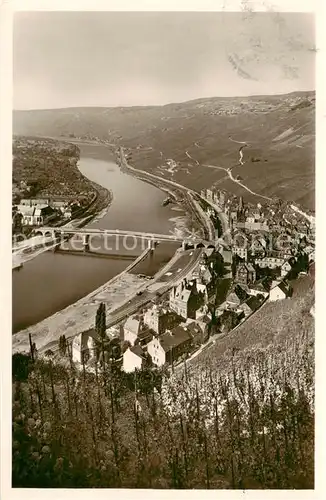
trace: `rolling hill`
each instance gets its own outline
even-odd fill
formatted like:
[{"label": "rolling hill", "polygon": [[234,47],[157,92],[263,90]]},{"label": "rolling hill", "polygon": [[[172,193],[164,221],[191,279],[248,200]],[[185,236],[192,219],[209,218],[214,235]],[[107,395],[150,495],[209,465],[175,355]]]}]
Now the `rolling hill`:
[{"label": "rolling hill", "polygon": [[[248,193],[234,183],[220,170],[210,168],[204,165],[213,165],[226,168],[234,167],[234,175],[240,175],[246,185],[251,189],[264,195],[273,196],[296,202],[309,209],[314,209],[314,190],[315,92],[297,92],[285,95],[224,98],[206,98],[182,103],[159,106],[115,108],[74,108],[47,110],[13,111],[13,129],[15,134],[91,138],[99,138],[115,145],[124,145],[130,154],[130,165],[153,172],[196,189],[207,187],[218,179],[220,187],[243,195],[249,202]],[[245,164],[238,165],[240,143],[248,143],[243,150]],[[169,159],[175,160],[175,168],[170,168]]]}]

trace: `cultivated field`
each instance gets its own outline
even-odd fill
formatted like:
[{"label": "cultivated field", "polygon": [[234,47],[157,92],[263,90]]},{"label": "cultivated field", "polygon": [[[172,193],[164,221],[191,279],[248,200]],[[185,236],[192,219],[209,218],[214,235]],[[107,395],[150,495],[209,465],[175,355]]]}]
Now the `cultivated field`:
[{"label": "cultivated field", "polygon": [[198,355],[190,364],[190,370],[207,366],[212,366],[219,371],[223,372],[224,368],[228,370],[231,357],[240,365],[247,359],[255,356],[256,351],[272,348],[276,352],[299,343],[304,338],[306,344],[314,343],[314,319],[309,312],[315,300],[314,295],[314,281],[308,276],[304,276],[293,283],[294,292],[292,297],[282,301],[268,302],[241,326],[220,340],[211,348]]}]

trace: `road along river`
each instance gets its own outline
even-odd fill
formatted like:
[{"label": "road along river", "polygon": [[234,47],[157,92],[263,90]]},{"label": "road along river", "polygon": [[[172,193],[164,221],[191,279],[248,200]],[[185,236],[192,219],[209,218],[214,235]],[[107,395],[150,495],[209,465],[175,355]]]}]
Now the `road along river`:
[{"label": "road along river", "polygon": [[[117,256],[113,259],[100,257],[87,257],[48,251],[28,262],[18,271],[13,271],[13,333],[36,323],[77,301],[118,274],[129,265],[131,261]],[[162,203],[167,195],[157,188],[121,171],[114,161],[113,157],[108,148],[98,145],[86,145],[80,144],[80,154],[79,169],[87,178],[113,191],[113,200],[107,211],[96,217],[87,227],[107,229],[119,229],[141,231],[165,234],[189,234],[185,227],[188,221],[184,212],[178,207],[170,205],[163,207]],[[153,274],[172,257],[177,247],[176,243],[161,243],[154,252],[154,256],[145,260],[133,272]],[[132,246],[132,241],[128,241],[128,249],[121,240],[117,248],[114,239],[107,249],[103,248],[104,240],[93,238],[97,251],[130,256],[138,255],[143,251],[142,243],[138,241],[136,247]]]}]

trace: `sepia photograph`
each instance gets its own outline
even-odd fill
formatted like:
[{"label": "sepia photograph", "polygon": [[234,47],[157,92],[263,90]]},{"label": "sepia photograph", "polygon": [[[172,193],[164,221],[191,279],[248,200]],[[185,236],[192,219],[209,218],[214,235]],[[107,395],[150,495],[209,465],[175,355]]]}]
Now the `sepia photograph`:
[{"label": "sepia photograph", "polygon": [[313,12],[279,12],[274,9],[256,10],[244,1],[238,11],[95,11],[18,11],[13,13],[12,108],[12,325],[11,340],[12,393],[11,488],[202,490],[309,490],[315,489],[315,197],[316,17]]}]

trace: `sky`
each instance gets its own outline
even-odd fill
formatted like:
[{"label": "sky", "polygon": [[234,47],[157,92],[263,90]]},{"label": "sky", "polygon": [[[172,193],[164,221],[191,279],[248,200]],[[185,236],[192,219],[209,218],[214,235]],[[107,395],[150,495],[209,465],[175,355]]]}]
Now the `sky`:
[{"label": "sky", "polygon": [[313,14],[300,13],[196,12],[16,12],[14,17],[13,72],[14,109],[45,109],[84,106],[112,106],[159,105],[204,97],[221,96],[242,96],[264,94],[278,94],[301,90],[315,90],[315,38]]}]

